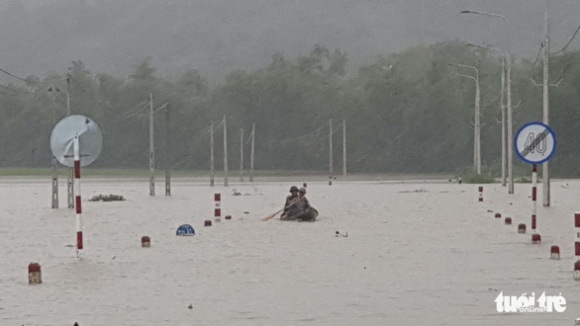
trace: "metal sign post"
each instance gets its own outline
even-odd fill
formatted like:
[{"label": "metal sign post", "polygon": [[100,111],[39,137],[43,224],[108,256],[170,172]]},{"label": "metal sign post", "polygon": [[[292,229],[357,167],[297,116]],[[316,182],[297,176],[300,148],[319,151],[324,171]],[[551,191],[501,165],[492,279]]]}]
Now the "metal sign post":
[{"label": "metal sign post", "polygon": [[63,165],[73,168],[74,172],[75,187],[76,227],[76,244],[77,256],[84,247],[83,245],[81,195],[80,180],[81,168],[90,164],[96,160],[100,154],[102,146],[102,134],[97,124],[89,118],[79,115],[72,115],[61,120],[53,129],[50,140],[51,149],[54,157]]},{"label": "metal sign post", "polygon": [[536,200],[537,196],[537,165],[549,161],[554,154],[557,146],[556,137],[554,131],[546,124],[538,122],[532,122],[522,126],[516,134],[514,143],[516,152],[520,159],[527,163],[532,165],[532,216],[531,227],[533,232],[532,237],[532,243],[541,243],[541,237],[537,230]]}]

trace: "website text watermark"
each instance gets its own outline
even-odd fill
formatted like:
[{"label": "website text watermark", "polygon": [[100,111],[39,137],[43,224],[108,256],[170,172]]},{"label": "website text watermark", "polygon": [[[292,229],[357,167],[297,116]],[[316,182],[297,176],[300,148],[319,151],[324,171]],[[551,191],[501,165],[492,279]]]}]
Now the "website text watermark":
[{"label": "website text watermark", "polygon": [[495,300],[497,312],[510,312],[531,313],[556,312],[561,313],[566,310],[566,300],[561,294],[557,295],[548,295],[544,292],[537,298],[533,291],[530,296],[525,293],[519,296],[509,296],[503,295],[503,290]]}]

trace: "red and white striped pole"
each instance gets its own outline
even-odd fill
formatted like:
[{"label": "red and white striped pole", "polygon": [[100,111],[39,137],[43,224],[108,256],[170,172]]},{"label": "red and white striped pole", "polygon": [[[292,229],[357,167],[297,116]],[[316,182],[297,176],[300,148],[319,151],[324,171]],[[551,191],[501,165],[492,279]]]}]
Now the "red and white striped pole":
[{"label": "red and white striped pole", "polygon": [[74,154],[74,186],[75,196],[76,218],[77,242],[77,252],[83,249],[83,241],[82,226],[81,213],[82,215],[81,198],[80,176],[81,174],[80,158],[79,139],[77,135],[74,140],[73,146]]},{"label": "red and white striped pole", "polygon": [[577,260],[574,265],[574,278],[576,281],[580,281],[580,212],[576,212],[574,215],[575,231],[575,241],[574,245],[575,249],[575,255]]},{"label": "red and white striped pole", "polygon": [[478,200],[479,202],[483,202],[483,186],[479,186],[478,189],[479,194],[479,198]]},{"label": "red and white striped pole", "polygon": [[221,194],[219,193],[215,193],[214,196],[215,205],[214,214],[214,219],[217,223],[218,222],[220,221],[221,213]]},{"label": "red and white striped pole", "polygon": [[537,175],[537,165],[533,163],[532,168],[532,221],[531,226],[533,234],[532,235],[532,243],[537,244],[541,242],[541,236],[537,232]]}]

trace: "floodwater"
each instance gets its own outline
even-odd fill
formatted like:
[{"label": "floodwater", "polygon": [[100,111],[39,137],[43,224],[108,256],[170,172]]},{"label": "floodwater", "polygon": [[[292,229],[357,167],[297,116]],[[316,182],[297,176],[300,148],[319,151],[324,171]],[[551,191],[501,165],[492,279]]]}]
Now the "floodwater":
[{"label": "floodwater", "polygon": [[[303,182],[280,182],[232,183],[226,188],[216,179],[216,187],[186,179],[173,181],[171,197],[165,197],[163,180],[157,180],[157,197],[149,196],[148,180],[83,180],[82,188],[85,247],[79,259],[71,246],[75,240],[75,211],[66,208],[65,185],[60,186],[60,209],[50,209],[50,180],[2,179],[0,185],[2,204],[0,208],[0,325],[31,326],[96,325],[411,325],[572,325],[580,314],[580,283],[573,280],[574,242],[573,212],[580,211],[580,181],[552,181],[552,207],[546,209],[538,202],[538,230],[544,242],[531,244],[531,184],[516,184],[516,194],[510,196],[500,184],[484,185],[484,203],[478,202],[477,185],[442,182],[394,182],[358,181],[309,182],[307,197],[320,214],[316,223],[283,222],[277,219],[264,222],[262,218],[280,209],[291,186]],[[498,313],[494,301],[501,291],[508,296],[531,294],[561,295],[567,300],[564,313]],[[213,218],[213,192],[221,192],[223,215],[233,215],[232,219],[204,227],[204,220]],[[43,285],[28,285],[27,267],[33,261],[42,265]],[[128,198],[123,202],[87,202],[96,194],[117,194]],[[179,225],[188,223],[195,227],[195,237],[176,237],[175,232]],[[560,245],[562,260],[550,260],[551,245]],[[151,236],[152,248],[140,248],[140,240],[143,235]],[[518,223],[527,223],[528,233],[523,235],[516,232]],[[504,225],[504,216],[513,217],[513,226]],[[494,219],[495,212],[502,213],[502,219]],[[243,195],[234,197],[233,188]]]}]

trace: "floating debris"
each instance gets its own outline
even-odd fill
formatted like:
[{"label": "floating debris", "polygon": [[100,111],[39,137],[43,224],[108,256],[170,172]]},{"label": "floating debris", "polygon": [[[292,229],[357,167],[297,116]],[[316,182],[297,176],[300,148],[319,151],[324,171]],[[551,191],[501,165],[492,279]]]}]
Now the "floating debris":
[{"label": "floating debris", "polygon": [[116,201],[124,201],[126,200],[123,196],[110,194],[111,195],[102,195],[94,196],[88,201],[94,202],[101,201],[105,202]]},{"label": "floating debris", "polygon": [[399,191],[399,193],[427,193],[428,191],[423,188],[419,189],[418,189],[411,191]]},{"label": "floating debris", "polygon": [[346,231],[345,234],[343,234],[338,231],[336,231],[336,233],[335,231],[336,237],[342,236],[340,237],[348,237],[348,233]]}]

